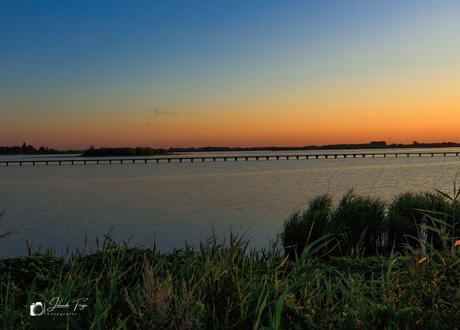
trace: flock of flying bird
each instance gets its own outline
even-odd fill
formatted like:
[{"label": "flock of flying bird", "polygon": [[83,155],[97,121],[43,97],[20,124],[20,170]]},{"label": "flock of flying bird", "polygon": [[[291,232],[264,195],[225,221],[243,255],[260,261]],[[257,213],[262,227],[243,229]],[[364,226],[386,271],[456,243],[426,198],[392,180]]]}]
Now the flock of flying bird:
[{"label": "flock of flying bird", "polygon": [[[153,111],[155,111],[155,115],[162,115],[167,114],[171,115],[180,114],[180,112],[176,112],[164,111],[162,110],[166,110],[166,106],[165,108],[154,108]],[[150,126],[154,125],[154,123],[147,123],[146,126]],[[149,110],[148,107],[147,110]]]},{"label": "flock of flying bird", "polygon": [[[154,108],[153,111],[155,111],[155,115],[161,115],[168,114],[173,115],[180,114],[180,112],[176,112],[164,111],[162,111],[167,109],[166,107],[164,108]],[[146,123],[146,126],[152,126],[156,123]],[[207,128],[203,128],[203,131],[211,131],[211,129]],[[146,109],[149,110],[149,108]]]},{"label": "flock of flying bird", "polygon": [[[154,110],[156,115],[167,114],[179,114],[179,112],[168,112],[164,111],[160,112],[157,110],[166,110],[166,108],[156,108],[152,109]],[[148,107],[147,110],[149,110]]]},{"label": "flock of flying bird", "polygon": [[[171,114],[180,114],[180,112],[167,112],[162,110],[166,110],[168,108],[164,107],[166,108],[155,108],[154,107],[153,112],[154,110],[156,115]],[[146,126],[152,126],[156,123],[146,123]],[[211,131],[211,129],[207,128],[203,128],[203,131]],[[296,140],[298,136],[296,134],[295,136]],[[275,137],[278,139],[279,139],[279,137]],[[148,107],[147,110],[149,110]],[[304,138],[306,138],[305,136]]]}]

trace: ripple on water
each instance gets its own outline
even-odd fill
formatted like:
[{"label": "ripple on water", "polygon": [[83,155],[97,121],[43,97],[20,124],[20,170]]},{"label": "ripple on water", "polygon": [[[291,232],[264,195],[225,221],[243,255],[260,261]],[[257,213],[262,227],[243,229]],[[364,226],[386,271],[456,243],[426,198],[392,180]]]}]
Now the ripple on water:
[{"label": "ripple on water", "polygon": [[183,247],[186,241],[193,246],[214,233],[219,237],[229,236],[230,231],[240,229],[246,239],[251,239],[251,246],[259,248],[267,245],[281,229],[283,221],[294,211],[305,206],[309,198],[328,192],[332,194],[336,203],[352,186],[359,194],[377,196],[388,202],[397,194],[404,191],[431,191],[435,189],[451,192],[460,163],[460,157],[377,157],[368,158],[250,161],[115,164],[109,165],[17,166],[0,168],[0,209],[6,207],[6,212],[0,220],[0,232],[13,231],[19,232],[0,239],[0,257],[24,255],[26,251],[26,238],[35,248],[41,245],[43,249],[52,247],[58,251],[65,251],[68,245],[71,252],[78,246],[83,249],[86,235],[91,249],[95,250],[97,237],[101,240],[111,231],[118,242],[133,236],[131,241],[133,245],[151,246],[156,235],[157,246],[163,251],[170,251],[174,246]]}]

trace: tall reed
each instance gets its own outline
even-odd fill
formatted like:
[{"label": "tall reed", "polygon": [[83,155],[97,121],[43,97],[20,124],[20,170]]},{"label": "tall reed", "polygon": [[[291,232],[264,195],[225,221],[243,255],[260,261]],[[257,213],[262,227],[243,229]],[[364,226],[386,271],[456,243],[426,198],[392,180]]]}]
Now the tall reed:
[{"label": "tall reed", "polygon": [[[422,225],[426,225],[429,219],[421,210],[428,210],[436,212],[445,212],[449,207],[444,196],[438,193],[436,194],[425,192],[416,193],[412,192],[405,192],[396,196],[388,206],[387,226],[388,230],[387,253],[391,248],[392,244],[395,243],[395,247],[397,251],[402,251],[404,242],[414,247],[418,245],[418,241],[411,238],[422,235],[425,239],[429,241],[435,238],[432,231],[426,232],[421,232]],[[446,214],[443,213],[443,220],[446,220]],[[439,248],[439,243],[437,243]]]},{"label": "tall reed", "polygon": [[350,247],[357,247],[360,240],[363,241],[364,255],[377,255],[382,251],[385,229],[385,203],[377,198],[358,196],[351,188],[343,197],[331,215],[331,220],[329,224],[329,232],[337,234],[345,234],[347,238],[348,244],[341,244],[342,250],[342,254],[346,255],[349,251]]},{"label": "tall reed", "polygon": [[280,237],[285,249],[285,254],[294,258],[294,254],[300,256],[305,247],[312,242],[317,240],[327,234],[327,228],[332,208],[332,196],[329,194],[322,194],[308,201],[308,208],[304,212],[298,211],[294,212],[287,221],[285,221]]}]

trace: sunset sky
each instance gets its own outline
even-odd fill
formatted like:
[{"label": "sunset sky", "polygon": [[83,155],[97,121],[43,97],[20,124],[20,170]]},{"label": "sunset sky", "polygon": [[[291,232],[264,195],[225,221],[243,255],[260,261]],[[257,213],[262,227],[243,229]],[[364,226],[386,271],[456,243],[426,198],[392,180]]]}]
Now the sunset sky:
[{"label": "sunset sky", "polygon": [[367,142],[379,140],[396,143],[460,141],[460,3],[451,1],[142,1],[18,1],[0,1],[0,145],[9,146],[28,144],[64,150],[96,147],[149,146],[155,148],[221,146],[296,146]]}]

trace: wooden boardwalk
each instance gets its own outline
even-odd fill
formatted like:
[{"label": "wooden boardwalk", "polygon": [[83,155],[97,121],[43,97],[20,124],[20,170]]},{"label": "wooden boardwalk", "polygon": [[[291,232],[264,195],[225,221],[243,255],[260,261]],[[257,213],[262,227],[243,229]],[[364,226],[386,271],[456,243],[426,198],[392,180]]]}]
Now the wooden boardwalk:
[{"label": "wooden boardwalk", "polygon": [[244,160],[242,161],[254,160],[258,161],[260,160],[303,159],[354,158],[377,157],[415,157],[454,156],[458,157],[460,152],[394,152],[368,153],[341,153],[317,154],[265,155],[217,156],[205,156],[183,157],[179,156],[155,158],[106,158],[102,157],[98,158],[67,159],[37,160],[20,160],[0,161],[0,166],[45,165],[59,165],[66,164],[70,165],[79,164],[111,164],[136,163],[185,162],[226,161],[233,161]]}]

